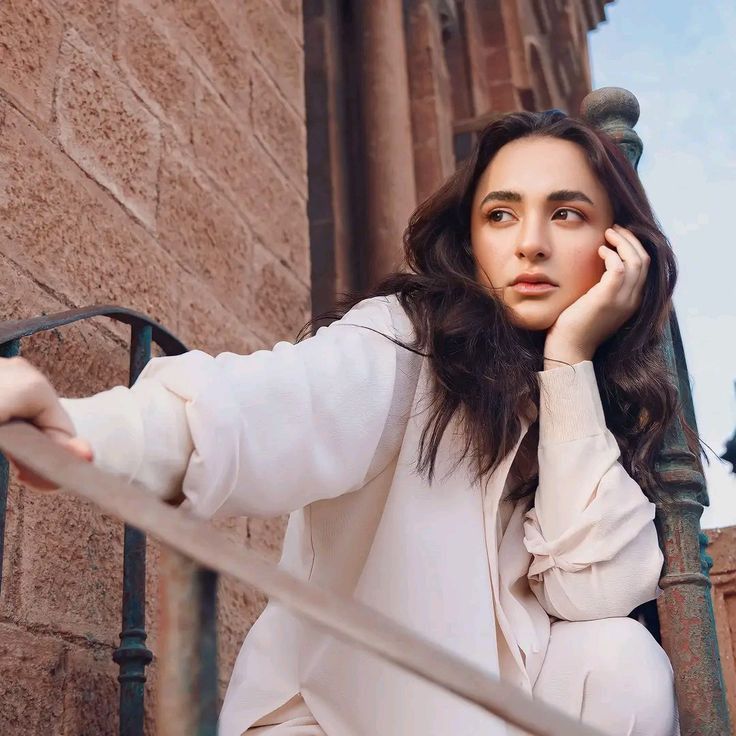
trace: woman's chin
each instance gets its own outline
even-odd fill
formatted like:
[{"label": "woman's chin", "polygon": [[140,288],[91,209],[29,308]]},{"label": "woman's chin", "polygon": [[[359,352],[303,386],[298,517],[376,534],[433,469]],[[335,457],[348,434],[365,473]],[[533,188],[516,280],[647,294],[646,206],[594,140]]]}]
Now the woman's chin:
[{"label": "woman's chin", "polygon": [[531,331],[546,331],[551,328],[559,315],[556,313],[552,314],[548,313],[530,313],[513,308],[510,311],[512,324],[519,328]]}]

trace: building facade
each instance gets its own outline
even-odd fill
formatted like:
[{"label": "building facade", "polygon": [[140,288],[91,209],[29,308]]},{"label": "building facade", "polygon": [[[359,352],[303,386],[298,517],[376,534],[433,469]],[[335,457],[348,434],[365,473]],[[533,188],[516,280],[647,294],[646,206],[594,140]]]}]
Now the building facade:
[{"label": "building facade", "polygon": [[[591,85],[586,35],[606,18],[604,0],[81,0],[7,0],[0,5],[0,277],[3,283],[2,320],[25,318],[93,304],[112,303],[137,309],[165,325],[191,348],[247,353],[293,337],[309,317],[328,309],[339,293],[365,287],[399,264],[403,229],[412,210],[442,182],[471,148],[475,133],[497,113],[555,107],[575,113]],[[110,660],[120,632],[122,525],[67,496],[31,492],[12,482],[7,506],[0,604],[0,732],[7,735],[114,733],[117,720],[117,668]],[[23,341],[22,353],[50,376],[62,395],[79,397],[127,381],[129,331],[115,322],[97,319]],[[220,684],[224,688],[242,638],[266,602],[256,591],[222,580],[219,615]],[[286,520],[236,519],[221,525],[237,540],[277,560]],[[147,644],[154,653],[147,686],[147,712],[156,699],[157,546],[149,541]]]}]

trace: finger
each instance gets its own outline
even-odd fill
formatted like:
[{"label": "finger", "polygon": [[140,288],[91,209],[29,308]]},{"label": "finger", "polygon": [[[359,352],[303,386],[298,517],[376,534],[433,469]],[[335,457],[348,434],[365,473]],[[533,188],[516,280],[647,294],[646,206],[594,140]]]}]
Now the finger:
[{"label": "finger", "polygon": [[599,283],[610,291],[610,299],[618,296],[625,282],[626,271],[623,261],[614,249],[605,245],[601,245],[598,250],[598,254],[604,259],[605,271]]},{"label": "finger", "polygon": [[[37,490],[47,491],[56,490],[57,486],[36,473],[26,466],[18,463],[10,456],[7,457],[16,475],[19,482],[31,486]],[[77,437],[69,439],[67,438],[61,438],[57,440],[70,452],[81,459],[91,463],[93,459],[93,453],[91,447],[87,441]]]},{"label": "finger", "polygon": [[618,232],[636,249],[640,256],[644,265],[648,267],[651,261],[651,257],[642,243],[632,231],[619,225],[614,225],[613,228]]},{"label": "finger", "polygon": [[72,452],[80,458],[88,462],[93,462],[93,452],[89,443],[85,440],[79,437],[70,438],[66,443],[66,447]]},{"label": "finger", "polygon": [[640,278],[643,268],[643,264],[640,253],[628,239],[622,234],[612,228],[605,230],[605,235],[615,249],[624,264],[625,272],[625,276],[624,283],[621,288],[621,295],[623,299],[634,301],[637,294],[637,287],[640,282]]},{"label": "finger", "polygon": [[36,490],[47,491],[52,491],[57,490],[57,486],[48,481],[27,468],[21,466],[17,475],[18,481],[23,484],[30,486]]},{"label": "finger", "polygon": [[642,267],[637,284],[637,288],[640,292],[643,291],[649,269],[651,258],[643,245],[633,232],[628,229],[616,224],[612,227],[618,232],[632,245],[639,254],[642,263]]}]

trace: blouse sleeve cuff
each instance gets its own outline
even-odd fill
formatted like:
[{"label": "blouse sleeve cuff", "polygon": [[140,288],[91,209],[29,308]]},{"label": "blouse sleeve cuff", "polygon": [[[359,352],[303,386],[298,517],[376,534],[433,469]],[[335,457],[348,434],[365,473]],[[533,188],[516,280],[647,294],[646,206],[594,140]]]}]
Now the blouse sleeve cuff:
[{"label": "blouse sleeve cuff", "polygon": [[141,484],[159,498],[167,500],[177,497],[181,489],[181,483],[192,449],[191,434],[186,420],[185,403],[181,398],[153,382],[139,380],[132,390],[122,385],[82,399],[61,398],[61,402],[71,419],[77,435],[87,440],[92,447],[95,465],[106,471]]},{"label": "blouse sleeve cuff", "polygon": [[572,441],[606,432],[605,418],[592,361],[583,361],[570,366],[565,366],[538,372],[540,387],[540,409],[539,413],[540,445]]},{"label": "blouse sleeve cuff", "polygon": [[144,438],[142,422],[138,411],[129,394],[129,389],[123,386],[117,386],[109,390],[84,398],[61,398],[61,404],[71,419],[77,436],[87,440],[92,447],[95,465],[106,471],[123,477],[127,480],[132,480],[141,464],[144,450]]}]

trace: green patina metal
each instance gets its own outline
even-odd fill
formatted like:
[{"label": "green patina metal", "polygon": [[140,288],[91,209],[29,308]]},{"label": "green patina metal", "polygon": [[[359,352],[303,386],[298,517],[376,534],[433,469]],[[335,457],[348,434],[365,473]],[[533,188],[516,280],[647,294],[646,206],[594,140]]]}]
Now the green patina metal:
[{"label": "green patina metal", "polygon": [[[119,732],[122,736],[144,736],[144,687],[146,679],[145,669],[152,659],[152,652],[146,647],[145,614],[146,597],[145,590],[146,537],[136,529],[126,526],[124,532],[124,550],[122,628],[120,646],[113,652],[113,659],[119,666],[120,697]],[[131,325],[131,334],[129,385],[133,384],[151,357],[151,346],[154,341],[168,356],[184,353],[188,348],[163,327],[140,313],[116,306],[101,305],[23,320],[0,323],[0,357],[19,355],[21,338],[94,317],[104,316]],[[192,603],[199,606],[201,625],[197,631],[188,632],[200,654],[200,685],[202,702],[199,732],[201,736],[215,736],[217,720],[216,611],[216,575],[203,569],[200,573],[204,582],[199,591],[199,601]],[[9,479],[7,459],[0,453],[0,584],[1,579],[8,483]]]},{"label": "green patina metal", "polygon": [[[730,731],[708,574],[712,561],[705,551],[707,538],[700,528],[700,518],[708,499],[701,461],[688,447],[682,423],[677,419],[669,428],[665,446],[658,460],[658,467],[666,481],[668,496],[657,508],[656,522],[665,559],[661,587],[664,593],[656,600],[662,643],[673,665],[680,716],[682,736],[726,736]],[[586,96],[581,108],[582,117],[614,138],[622,147],[633,167],[637,167],[644,146],[634,129],[639,117],[639,104],[634,95],[621,88],[602,88]],[[676,316],[673,308],[664,348],[669,369],[676,377],[685,420],[697,432],[697,427],[685,356]]]}]

